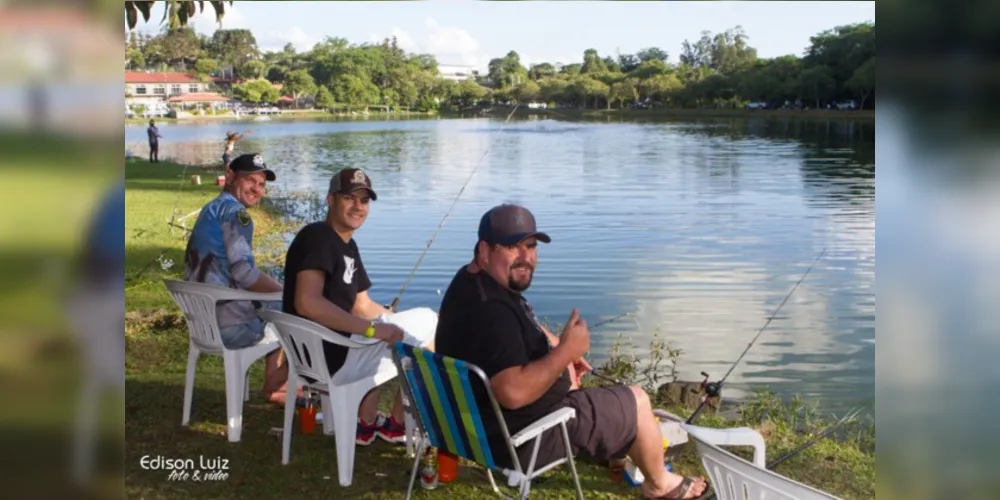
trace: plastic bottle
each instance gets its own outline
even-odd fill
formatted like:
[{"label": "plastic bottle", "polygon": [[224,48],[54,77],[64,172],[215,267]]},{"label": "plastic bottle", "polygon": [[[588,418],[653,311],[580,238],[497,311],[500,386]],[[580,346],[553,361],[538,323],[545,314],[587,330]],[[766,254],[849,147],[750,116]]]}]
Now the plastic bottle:
[{"label": "plastic bottle", "polygon": [[449,483],[455,481],[458,475],[458,460],[457,456],[444,450],[438,449],[437,457],[438,469],[438,478],[441,483]]},{"label": "plastic bottle", "polygon": [[430,490],[436,489],[439,483],[437,464],[435,462],[433,453],[425,453],[424,464],[420,472],[420,484],[423,489]]}]

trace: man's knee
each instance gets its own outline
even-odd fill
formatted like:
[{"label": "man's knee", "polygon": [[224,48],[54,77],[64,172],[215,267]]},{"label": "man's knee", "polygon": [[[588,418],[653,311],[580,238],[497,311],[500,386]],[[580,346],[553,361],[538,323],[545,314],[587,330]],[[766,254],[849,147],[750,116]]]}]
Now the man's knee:
[{"label": "man's knee", "polygon": [[630,387],[636,399],[637,408],[641,415],[643,411],[651,411],[651,403],[648,395],[645,390],[640,387],[636,386],[630,386]]}]

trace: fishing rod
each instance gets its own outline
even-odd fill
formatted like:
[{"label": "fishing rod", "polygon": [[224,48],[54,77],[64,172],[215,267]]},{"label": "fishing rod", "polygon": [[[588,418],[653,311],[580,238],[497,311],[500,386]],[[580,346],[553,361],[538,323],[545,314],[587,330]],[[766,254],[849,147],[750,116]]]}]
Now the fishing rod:
[{"label": "fishing rod", "polygon": [[776,316],[783,306],[811,271],[815,264],[820,260],[827,250],[825,247],[812,263],[760,329],[741,354],[722,378],[722,379],[716,382],[708,382],[709,376],[705,371],[700,374],[705,377],[701,385],[701,389],[704,393],[698,406],[685,423],[692,425],[703,410],[709,399],[717,398],[720,394],[724,382],[755,343],[766,328]]},{"label": "fishing rod", "polygon": [[497,134],[488,146],[483,155],[477,163],[474,168],[454,199],[451,206],[446,212],[437,227],[434,233],[421,253],[415,265],[411,270],[407,278],[396,296],[390,304],[388,308],[391,312],[395,312],[398,306],[401,297],[422,261],[423,258],[429,249],[447,218],[476,172],[485,159],[502,132],[505,126],[513,116],[520,103],[514,105],[514,107],[500,127]]},{"label": "fishing rod", "polygon": [[[828,436],[844,424],[853,420],[860,413],[861,409],[856,409],[846,415],[833,424],[829,426],[809,440],[789,452],[782,455],[778,458],[766,463],[765,470],[774,471],[776,467],[816,444],[822,439]],[[712,500],[717,497],[714,491],[708,495],[703,497],[702,500]]]}]

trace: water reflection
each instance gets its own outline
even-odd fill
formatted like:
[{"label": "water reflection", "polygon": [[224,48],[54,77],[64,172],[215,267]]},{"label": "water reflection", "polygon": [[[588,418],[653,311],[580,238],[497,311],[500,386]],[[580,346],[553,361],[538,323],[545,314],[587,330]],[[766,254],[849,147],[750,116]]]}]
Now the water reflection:
[{"label": "water reflection", "polygon": [[[474,119],[401,122],[266,123],[240,147],[263,152],[280,172],[276,189],[324,191],[334,169],[352,165],[369,171],[380,197],[357,239],[374,285],[372,297],[385,303],[392,300],[446,213],[450,214],[403,297],[404,307],[439,306],[440,295],[460,265],[470,260],[479,217],[488,208],[503,201],[527,204],[554,243],[542,247],[535,281],[528,294],[540,316],[561,324],[575,306],[593,323],[634,310],[638,324],[620,320],[595,330],[590,356],[600,363],[619,331],[644,348],[655,330],[684,351],[680,371],[689,380],[704,370],[721,377],[822,249],[828,250],[731,377],[734,387],[763,382],[784,393],[795,392],[845,404],[874,400],[874,124],[861,122],[748,119],[719,119],[659,122],[573,123],[550,120],[512,122],[501,129],[501,120]],[[165,142],[160,153],[170,157],[175,151],[212,161],[223,125],[170,126],[173,144]],[[128,128],[125,139],[141,138],[142,128]]]}]

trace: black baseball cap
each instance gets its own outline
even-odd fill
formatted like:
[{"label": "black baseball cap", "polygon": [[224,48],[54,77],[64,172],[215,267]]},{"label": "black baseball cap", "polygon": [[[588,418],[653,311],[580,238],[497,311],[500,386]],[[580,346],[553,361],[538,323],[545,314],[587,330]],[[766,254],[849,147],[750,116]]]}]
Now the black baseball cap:
[{"label": "black baseball cap", "polygon": [[366,189],[369,193],[372,200],[377,200],[377,196],[372,187],[371,179],[361,169],[353,168],[344,168],[332,177],[330,184],[329,193],[350,194],[361,189]]},{"label": "black baseball cap", "polygon": [[265,172],[267,181],[275,181],[276,177],[275,173],[267,167],[262,157],[257,153],[246,153],[237,157],[230,162],[229,167],[233,172],[242,173],[251,173],[261,171]]},{"label": "black baseball cap", "polygon": [[537,231],[535,218],[529,210],[521,206],[508,204],[504,204],[493,208],[486,212],[481,219],[478,234],[479,240],[489,243],[512,246],[530,237],[534,237],[538,240],[548,244],[552,240],[546,233]]}]

